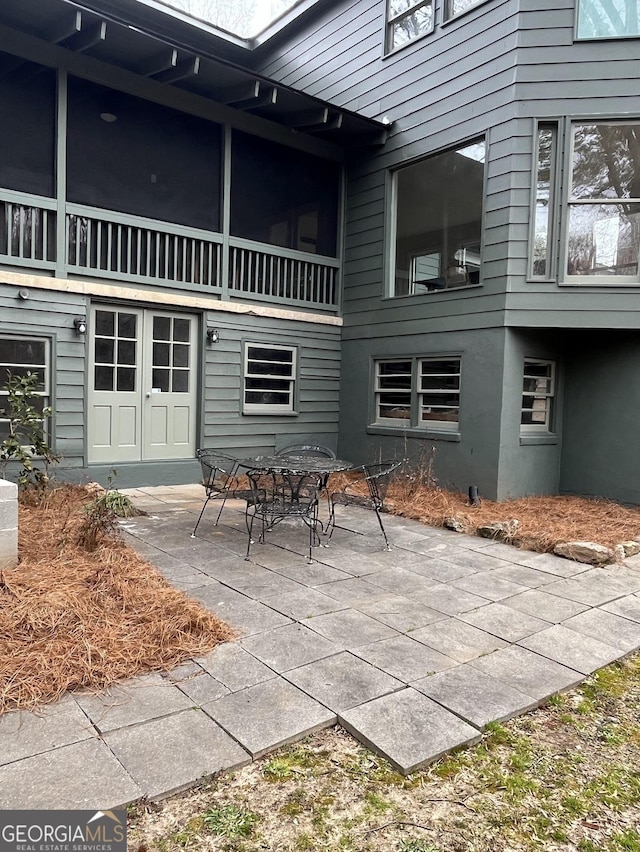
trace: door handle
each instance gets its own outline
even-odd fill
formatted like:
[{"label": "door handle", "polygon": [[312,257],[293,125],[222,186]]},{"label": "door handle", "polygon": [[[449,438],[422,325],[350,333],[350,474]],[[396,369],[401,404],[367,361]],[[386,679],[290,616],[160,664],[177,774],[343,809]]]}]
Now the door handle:
[{"label": "door handle", "polygon": [[151,390],[146,393],[146,397],[149,398],[152,396]]}]

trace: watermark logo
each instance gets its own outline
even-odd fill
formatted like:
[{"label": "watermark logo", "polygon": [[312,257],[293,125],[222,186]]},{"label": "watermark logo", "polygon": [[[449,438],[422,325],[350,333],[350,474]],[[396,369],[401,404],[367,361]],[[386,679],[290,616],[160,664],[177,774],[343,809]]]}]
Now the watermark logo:
[{"label": "watermark logo", "polygon": [[0,812],[0,852],[126,852],[126,810],[91,811],[77,811],[11,810]]}]

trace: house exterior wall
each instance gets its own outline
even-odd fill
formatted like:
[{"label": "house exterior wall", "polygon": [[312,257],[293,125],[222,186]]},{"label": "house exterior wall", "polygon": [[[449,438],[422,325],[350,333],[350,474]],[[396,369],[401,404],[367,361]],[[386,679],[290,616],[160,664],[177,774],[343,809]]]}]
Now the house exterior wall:
[{"label": "house exterior wall", "polygon": [[[638,285],[569,281],[562,265],[566,229],[571,120],[640,118],[640,87],[637,74],[637,39],[574,42],[575,0],[484,2],[443,24],[443,2],[435,2],[435,30],[384,57],[385,2],[366,0],[358,3],[335,3],[317,15],[312,28],[275,43],[260,64],[265,73],[335,102],[393,122],[388,142],[378,151],[355,151],[349,161],[344,282],[343,374],[340,453],[404,454],[402,438],[370,428],[372,387],[369,360],[380,351],[390,356],[410,352],[427,356],[439,351],[464,351],[459,443],[445,436],[436,443],[437,472],[443,481],[460,487],[475,482],[487,496],[502,499],[531,493],[584,492],[638,502],[640,496],[633,481],[640,462],[640,451],[627,426],[638,403],[622,393],[622,385],[637,384],[637,356],[630,342],[624,347],[629,361],[623,370],[615,347],[599,346],[593,391],[601,403],[585,430],[589,440],[578,434],[591,400],[590,370],[577,368],[595,345],[592,330],[639,329]],[[487,141],[481,287],[397,298],[386,298],[392,214],[391,173],[397,167],[482,135]],[[537,121],[557,121],[559,146],[552,244],[556,262],[547,281],[529,276]],[[520,415],[525,357],[555,359],[557,381],[552,435],[521,436]],[[495,417],[480,418],[472,430],[464,424],[468,413],[489,398],[496,407]],[[617,440],[607,440],[604,419],[616,417]],[[420,442],[431,446],[431,434]]]}]

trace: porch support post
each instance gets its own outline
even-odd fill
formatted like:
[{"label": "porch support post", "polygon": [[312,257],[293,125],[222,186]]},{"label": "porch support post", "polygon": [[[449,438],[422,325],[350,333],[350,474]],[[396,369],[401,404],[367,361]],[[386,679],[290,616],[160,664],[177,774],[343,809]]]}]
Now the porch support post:
[{"label": "porch support post", "polygon": [[232,130],[229,125],[225,123],[224,128],[223,161],[222,200],[222,249],[221,266],[222,286],[221,299],[226,302],[229,298],[230,248],[229,244],[231,207],[231,160]]},{"label": "porch support post", "polygon": [[57,106],[56,149],[56,258],[55,276],[61,278],[66,277],[67,256],[66,191],[66,145],[67,123],[67,71],[59,69],[57,80]]}]

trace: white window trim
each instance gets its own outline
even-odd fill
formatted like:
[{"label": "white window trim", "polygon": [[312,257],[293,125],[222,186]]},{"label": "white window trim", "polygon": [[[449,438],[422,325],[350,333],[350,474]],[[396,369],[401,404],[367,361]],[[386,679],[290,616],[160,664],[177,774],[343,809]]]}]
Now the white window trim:
[{"label": "white window trim", "polygon": [[[413,403],[414,371],[414,358],[410,357],[377,358],[374,363],[374,404],[375,408],[374,419],[374,425],[387,426],[406,429],[412,428],[413,420]],[[408,362],[411,366],[411,385],[409,391],[410,400],[409,407],[409,418],[393,418],[380,416],[380,396],[384,393],[407,393],[401,389],[395,390],[380,387],[380,373],[379,368],[381,364],[406,363]]]},{"label": "white window trim", "polygon": [[[525,408],[521,406],[521,418],[520,429],[521,433],[552,433],[552,427],[553,411],[556,392],[556,362],[550,359],[525,358],[523,368],[523,384],[522,397],[543,398],[547,400],[545,414],[545,419],[544,423],[522,423],[522,416],[525,412],[530,413],[532,409]],[[526,378],[538,378],[527,375],[527,366],[531,364],[545,365],[550,367],[550,388],[548,392],[536,391],[526,391],[524,388],[524,382]]]},{"label": "white window trim", "polygon": [[[295,393],[297,378],[297,348],[293,346],[279,345],[268,343],[262,343],[254,341],[248,341],[244,343],[243,362],[243,371],[242,410],[243,414],[260,415],[295,414]],[[292,356],[290,376],[270,376],[263,374],[249,374],[249,352],[252,347],[290,353]],[[248,403],[246,399],[247,389],[246,385],[247,379],[252,377],[261,379],[270,378],[280,381],[289,381],[289,400],[288,404],[266,403]]]}]

